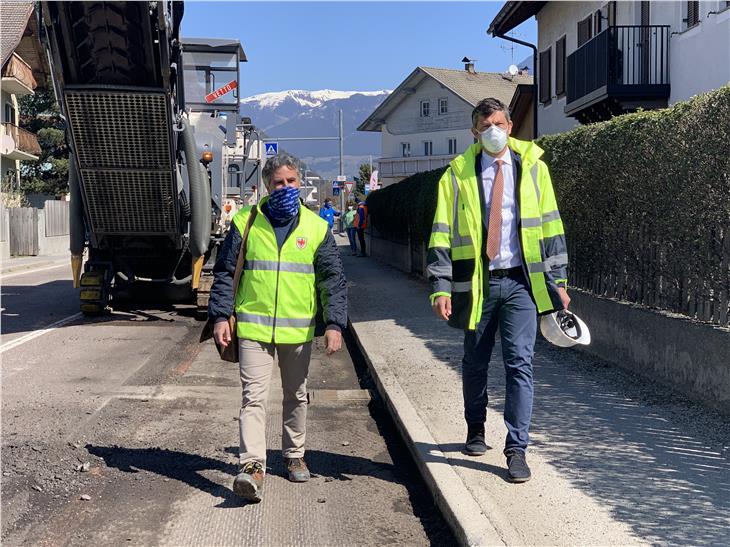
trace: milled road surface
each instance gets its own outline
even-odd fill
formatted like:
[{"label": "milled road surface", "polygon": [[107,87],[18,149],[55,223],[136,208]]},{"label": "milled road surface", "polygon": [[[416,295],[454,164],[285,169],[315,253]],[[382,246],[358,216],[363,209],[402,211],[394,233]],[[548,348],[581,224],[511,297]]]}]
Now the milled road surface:
[{"label": "milled road surface", "polygon": [[[291,484],[285,479],[280,454],[280,386],[275,382],[270,396],[267,429],[270,451],[263,503],[245,506],[229,489],[236,472],[240,391],[237,366],[219,360],[212,345],[197,344],[201,324],[192,318],[192,308],[182,306],[162,308],[149,304],[94,319],[78,319],[2,352],[2,545],[310,545],[453,544],[453,539],[394,429],[378,402],[371,399],[366,378],[359,378],[347,352],[325,357],[319,342],[311,364],[307,457],[314,478],[307,484]],[[3,345],[77,312],[77,300],[65,268],[14,276],[3,283]]]}]

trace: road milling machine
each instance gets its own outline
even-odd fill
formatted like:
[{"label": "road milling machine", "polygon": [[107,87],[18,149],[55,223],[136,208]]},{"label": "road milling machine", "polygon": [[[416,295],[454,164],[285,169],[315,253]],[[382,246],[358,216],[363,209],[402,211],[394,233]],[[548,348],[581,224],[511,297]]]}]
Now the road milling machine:
[{"label": "road milling machine", "polygon": [[[196,39],[185,43],[180,37],[183,2],[42,2],[42,20],[56,95],[66,122],[69,150],[70,222],[70,247],[74,286],[79,288],[81,312],[96,315],[106,310],[115,298],[131,294],[138,285],[158,287],[157,294],[177,292],[197,301],[200,313],[205,310],[216,252],[225,235],[224,217],[230,217],[231,202],[241,204],[245,189],[240,185],[232,187],[222,160],[224,147],[236,147],[235,136],[251,138],[252,126],[241,123],[238,111],[239,63],[247,60],[238,41]],[[257,170],[257,164],[249,165],[243,152],[238,171]]]}]

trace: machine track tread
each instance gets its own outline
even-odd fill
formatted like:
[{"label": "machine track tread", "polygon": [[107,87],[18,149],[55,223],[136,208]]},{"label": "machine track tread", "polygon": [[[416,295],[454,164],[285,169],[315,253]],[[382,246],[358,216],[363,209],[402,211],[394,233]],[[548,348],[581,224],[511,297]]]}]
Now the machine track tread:
[{"label": "machine track tread", "polygon": [[150,62],[152,56],[147,50],[143,26],[148,24],[145,19],[149,19],[148,2],[72,2],[68,7],[69,18],[74,22],[72,32],[79,72],[82,80],[86,83],[129,85],[150,85],[156,79],[154,69]]},{"label": "machine track tread", "polygon": [[102,314],[109,310],[108,306],[110,290],[110,281],[106,271],[100,270],[93,270],[82,274],[79,282],[81,289],[79,292],[80,310],[84,315],[92,316]]}]

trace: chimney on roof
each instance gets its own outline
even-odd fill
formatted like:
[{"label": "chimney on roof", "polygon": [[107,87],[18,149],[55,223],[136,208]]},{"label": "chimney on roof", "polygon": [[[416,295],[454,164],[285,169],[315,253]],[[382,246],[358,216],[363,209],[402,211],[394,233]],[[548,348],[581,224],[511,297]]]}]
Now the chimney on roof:
[{"label": "chimney on roof", "polygon": [[474,66],[474,59],[470,59],[466,57],[465,56],[462,60],[463,63],[465,63],[465,71],[466,71],[471,74],[475,74],[476,72]]},{"label": "chimney on roof", "polygon": [[529,75],[529,69],[528,65],[523,67],[519,69],[519,74],[522,75]]}]

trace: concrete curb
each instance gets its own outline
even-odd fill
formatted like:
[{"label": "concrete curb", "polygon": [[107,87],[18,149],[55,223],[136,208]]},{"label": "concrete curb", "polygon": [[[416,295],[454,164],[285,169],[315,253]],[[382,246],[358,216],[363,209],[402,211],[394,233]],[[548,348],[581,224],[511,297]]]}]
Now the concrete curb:
[{"label": "concrete curb", "polygon": [[438,449],[438,445],[382,356],[366,349],[351,321],[348,320],[348,326],[375,382],[377,389],[411,453],[422,476],[433,496],[435,503],[452,529],[460,546],[505,545],[500,534],[471,494],[462,480],[449,463],[444,453]]},{"label": "concrete curb", "polygon": [[40,269],[57,265],[60,266],[68,262],[70,263],[70,259],[65,261],[57,260],[50,260],[35,262],[27,262],[24,264],[15,266],[11,264],[9,268],[4,268],[0,270],[0,275],[4,275],[31,270]]}]

